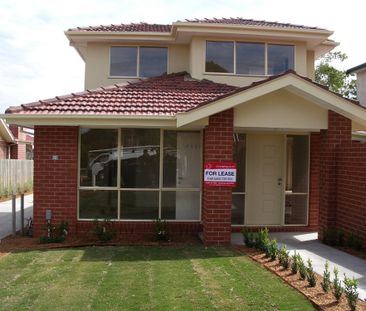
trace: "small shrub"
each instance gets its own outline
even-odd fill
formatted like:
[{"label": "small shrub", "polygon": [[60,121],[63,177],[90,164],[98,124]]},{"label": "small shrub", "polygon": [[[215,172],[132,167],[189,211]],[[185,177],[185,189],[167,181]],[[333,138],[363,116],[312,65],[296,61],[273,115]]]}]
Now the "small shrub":
[{"label": "small shrub", "polygon": [[116,231],[112,223],[109,219],[105,219],[104,221],[100,221],[96,219],[93,223],[93,232],[97,237],[100,241],[105,242],[110,241],[116,237]]},{"label": "small shrub", "polygon": [[269,247],[269,252],[271,260],[276,260],[276,259],[278,252],[276,239],[272,239],[270,242]]},{"label": "small shrub", "polygon": [[302,258],[299,255],[298,261],[298,265],[299,269],[300,277],[301,280],[305,280],[307,276],[307,270],[304,262]]},{"label": "small shrub", "polygon": [[291,270],[292,274],[297,274],[299,268],[298,261],[299,256],[296,252],[296,250],[293,255],[291,257]]},{"label": "small shrub", "polygon": [[315,273],[313,269],[312,262],[310,259],[308,259],[307,264],[308,264],[307,269],[307,280],[310,287],[315,287],[316,285],[316,280]]},{"label": "small shrub", "polygon": [[289,251],[288,253],[287,249],[285,244],[280,250],[278,255],[279,261],[281,265],[284,269],[288,269],[289,267]]},{"label": "small shrub", "polygon": [[243,236],[243,238],[245,245],[249,247],[253,247],[252,239],[253,240],[252,234],[251,232],[247,230],[243,230],[242,232]]},{"label": "small shrub", "polygon": [[331,246],[335,246],[337,245],[337,241],[338,237],[337,230],[334,228],[327,228],[323,233],[323,243]]},{"label": "small shrub", "polygon": [[61,243],[65,240],[68,233],[69,227],[67,222],[63,221],[61,221],[59,225],[53,225],[51,221],[44,226],[44,227],[47,233],[45,236],[41,236],[40,239],[40,243],[44,244],[45,243]]},{"label": "small shrub", "polygon": [[341,285],[341,282],[338,277],[338,269],[335,267],[333,271],[335,276],[333,282],[333,294],[337,302],[339,302],[343,292],[343,289]]},{"label": "small shrub", "polygon": [[155,220],[154,224],[155,236],[158,241],[168,241],[167,223],[165,220],[163,221],[159,218]]},{"label": "small shrub", "polygon": [[337,245],[340,246],[344,246],[345,244],[345,240],[346,236],[344,231],[343,229],[339,229],[337,233]]},{"label": "small shrub", "polygon": [[345,286],[344,291],[347,298],[347,301],[349,306],[352,311],[356,310],[358,297],[357,286],[358,288],[358,281],[353,278],[347,278],[345,274],[344,277],[344,281],[343,281]]},{"label": "small shrub", "polygon": [[267,258],[271,257],[271,241],[268,237],[264,242],[264,251]]},{"label": "small shrub", "polygon": [[267,241],[269,240],[269,232],[267,228],[263,228],[265,229],[261,229],[258,233],[258,248],[263,251],[265,251]]},{"label": "small shrub", "polygon": [[259,249],[261,249],[261,245],[259,232],[254,232],[252,233],[253,239],[253,244],[254,248]]},{"label": "small shrub", "polygon": [[321,282],[321,286],[324,292],[326,293],[328,292],[331,285],[330,274],[329,268],[329,264],[328,259],[325,264],[325,269],[323,273],[323,281]]},{"label": "small shrub", "polygon": [[347,246],[356,250],[359,251],[362,249],[362,244],[359,235],[356,233],[351,232],[348,237]]}]

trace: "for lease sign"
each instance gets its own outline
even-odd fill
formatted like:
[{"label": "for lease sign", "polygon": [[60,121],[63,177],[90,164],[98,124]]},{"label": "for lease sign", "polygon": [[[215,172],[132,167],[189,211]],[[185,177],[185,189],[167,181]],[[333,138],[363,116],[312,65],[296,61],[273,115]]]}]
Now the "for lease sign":
[{"label": "for lease sign", "polygon": [[227,163],[212,162],[204,164],[204,186],[218,186],[231,187],[235,187],[236,183],[236,163]]}]

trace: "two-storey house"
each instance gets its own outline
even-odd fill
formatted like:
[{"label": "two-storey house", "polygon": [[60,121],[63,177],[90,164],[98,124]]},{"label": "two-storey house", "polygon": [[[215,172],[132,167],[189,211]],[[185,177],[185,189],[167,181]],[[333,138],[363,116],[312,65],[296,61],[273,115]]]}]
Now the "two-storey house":
[{"label": "two-storey house", "polygon": [[356,102],[348,100],[313,82],[315,60],[338,44],[330,39],[331,31],[314,27],[234,18],[178,21],[168,25],[146,24],[124,24],[70,29],[64,33],[85,63],[85,91],[10,108],[4,116],[8,122],[35,127],[34,206],[35,235],[41,234],[47,210],[51,210],[54,222],[69,221],[72,235],[90,231],[93,219],[113,219],[122,233],[152,233],[154,219],[160,218],[168,221],[171,234],[201,233],[205,244],[225,244],[230,242],[231,232],[247,227],[269,227],[273,230],[304,231],[323,229],[336,223],[336,151],[338,144],[351,139],[351,130],[366,127],[366,110]]}]

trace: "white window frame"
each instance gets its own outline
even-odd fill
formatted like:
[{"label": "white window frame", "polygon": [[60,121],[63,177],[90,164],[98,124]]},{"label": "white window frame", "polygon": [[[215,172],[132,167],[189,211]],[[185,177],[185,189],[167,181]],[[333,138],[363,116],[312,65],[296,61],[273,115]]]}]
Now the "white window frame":
[{"label": "white window frame", "polygon": [[[211,40],[205,40],[204,49],[204,60],[203,65],[204,67],[203,74],[212,75],[236,76],[243,77],[268,77],[273,76],[268,74],[268,45],[291,46],[293,46],[294,53],[293,57],[294,57],[294,70],[296,71],[296,44],[286,43],[271,42],[251,41],[229,40],[219,40],[213,39]],[[248,74],[238,74],[236,71],[236,43],[247,43],[264,44],[264,75]],[[233,68],[234,68],[233,72],[214,72],[206,71],[206,56],[207,42],[234,42],[234,51],[233,60],[234,64]]]},{"label": "white window frame", "polygon": [[[109,130],[118,129],[118,142],[117,146],[118,150],[117,165],[117,187],[84,186],[80,186],[80,174],[81,152],[81,129],[84,128],[97,129],[103,129],[99,127],[80,127],[78,135],[78,171],[77,211],[77,221],[92,221],[96,219],[88,218],[79,218],[80,200],[80,191],[85,190],[112,191],[118,191],[117,213],[117,219],[111,219],[111,221],[122,222],[153,222],[157,219],[124,219],[120,218],[121,193],[124,191],[155,191],[159,192],[159,208],[158,217],[161,218],[162,200],[162,191],[189,192],[199,192],[199,215],[198,219],[163,219],[168,222],[201,222],[202,214],[202,175],[200,173],[199,188],[187,188],[167,187],[163,187],[163,163],[164,133],[165,130],[169,131],[182,132],[181,130],[171,129],[160,129],[160,138],[159,179],[159,186],[156,188],[122,188],[120,183],[121,179],[121,143],[122,132],[123,128],[102,128],[104,129]],[[203,139],[202,131],[193,131],[200,134],[201,147],[200,160],[200,167],[202,167],[203,155]],[[102,218],[97,220],[103,220]]]},{"label": "white window frame", "polygon": [[[135,79],[140,78],[145,79],[150,77],[148,77],[140,76],[140,49],[143,48],[165,48],[167,52],[167,62],[166,66],[167,70],[167,73],[169,73],[169,59],[170,51],[169,46],[151,46],[145,45],[141,46],[133,45],[111,45],[109,49],[109,59],[108,66],[109,64],[108,71],[108,78],[113,79]],[[137,60],[136,65],[137,63],[136,74],[138,74],[134,76],[116,75],[111,75],[111,49],[115,47],[119,48],[124,47],[136,47],[137,49]]]}]

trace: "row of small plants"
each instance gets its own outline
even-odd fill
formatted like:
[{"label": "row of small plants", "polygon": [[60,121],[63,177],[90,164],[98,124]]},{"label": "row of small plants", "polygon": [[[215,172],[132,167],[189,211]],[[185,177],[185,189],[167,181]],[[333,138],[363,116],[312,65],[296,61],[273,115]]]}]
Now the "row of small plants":
[{"label": "row of small plants", "polygon": [[[69,230],[69,226],[67,222],[63,221],[56,225],[49,221],[44,227],[46,235],[40,237],[40,243],[62,243],[66,238],[68,234]],[[117,237],[117,230],[113,222],[108,219],[102,221],[98,220],[94,220],[93,223],[92,234],[97,237],[99,241],[103,242],[107,242],[112,240]],[[162,221],[161,219],[157,219],[154,224],[155,239],[159,241],[169,241],[167,226],[166,221]]]},{"label": "row of small plants", "polygon": [[[244,242],[248,247],[257,249],[264,252],[266,257],[274,261],[274,260],[278,259],[280,265],[285,269],[291,269],[291,273],[294,275],[298,273],[301,280],[307,280],[309,287],[316,287],[317,281],[311,259],[307,260],[306,264],[300,255],[295,252],[291,257],[285,244],[280,249],[277,245],[276,239],[270,239],[268,229],[266,228],[257,232],[243,231]],[[338,276],[338,269],[335,267],[333,271],[335,277],[331,282],[328,260],[325,264],[325,269],[323,275],[323,280],[320,285],[325,293],[329,292],[331,290],[337,302],[339,302],[344,292],[351,310],[356,310],[358,298],[358,294],[357,290],[358,284],[357,280],[349,278],[344,275],[344,287],[342,287],[342,283]]]},{"label": "row of small plants", "polygon": [[15,188],[15,189],[12,187],[5,187],[0,185],[0,199],[3,199],[11,197],[14,194],[22,194],[30,192],[33,190],[33,184],[31,181],[21,184],[17,184]]},{"label": "row of small plants", "polygon": [[332,246],[338,246],[342,247],[346,246],[356,250],[359,251],[362,249],[362,244],[361,240],[359,236],[356,232],[350,232],[348,233],[341,229],[331,228],[329,228],[323,231],[323,243]]}]

